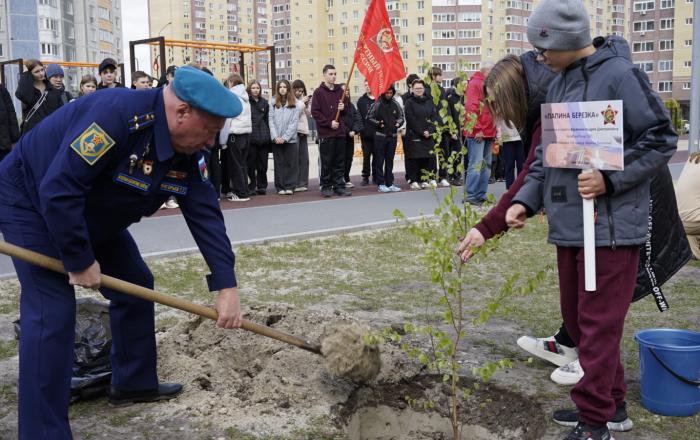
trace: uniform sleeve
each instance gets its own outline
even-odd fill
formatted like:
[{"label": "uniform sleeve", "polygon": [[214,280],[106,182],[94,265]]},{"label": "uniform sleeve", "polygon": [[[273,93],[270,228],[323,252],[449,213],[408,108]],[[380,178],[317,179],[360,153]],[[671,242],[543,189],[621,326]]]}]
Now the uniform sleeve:
[{"label": "uniform sleeve", "polygon": [[192,171],[192,177],[188,185],[188,192],[186,196],[179,196],[178,201],[189,229],[211,272],[207,277],[207,283],[210,291],[216,291],[226,288],[236,287],[237,283],[234,270],[235,259],[230,240],[227,235],[223,215],[219,206],[214,188],[209,181],[203,181],[199,176],[201,171],[197,168]]},{"label": "uniform sleeve", "polygon": [[[128,136],[128,128],[119,106],[113,102],[108,105],[98,99],[91,99],[89,104],[76,109],[72,116],[67,116],[64,138],[56,140],[60,145],[56,154],[39,185],[39,207],[67,271],[74,272],[83,270],[90,266],[95,260],[90,241],[85,216],[86,195],[91,189],[93,183],[108,166],[118,158],[118,149],[123,147]],[[51,123],[63,123],[61,118],[53,118]]]},{"label": "uniform sleeve", "polygon": [[624,171],[614,171],[605,173],[613,187],[613,194],[622,193],[636,186],[656,173],[667,163],[676,151],[678,137],[671,125],[671,121],[668,113],[657,94],[653,92],[642,72],[635,68],[629,71],[621,81],[618,89],[617,98],[623,100],[624,122]]}]

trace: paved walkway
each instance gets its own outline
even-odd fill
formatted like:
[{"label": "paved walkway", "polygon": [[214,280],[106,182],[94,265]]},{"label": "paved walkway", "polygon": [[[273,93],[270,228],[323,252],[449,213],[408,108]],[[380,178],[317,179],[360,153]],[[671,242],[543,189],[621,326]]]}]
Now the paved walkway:
[{"label": "paved walkway", "polygon": [[[250,202],[233,202],[223,201],[221,205],[229,237],[233,244],[253,243],[331,234],[348,231],[380,227],[395,222],[392,211],[399,208],[408,218],[426,214],[430,215],[436,206],[436,200],[431,191],[410,191],[405,189],[400,193],[380,194],[374,186],[359,187],[359,176],[353,174],[352,179],[357,186],[352,197],[335,197],[328,199],[321,198],[318,191],[318,179],[312,179],[310,192],[281,197],[268,191],[269,195],[254,197]],[[154,216],[145,219],[129,228],[144,255],[150,257],[169,255],[194,251],[196,246],[179,210],[162,210]],[[672,161],[671,170],[676,180],[687,157],[687,151],[679,151]],[[0,279],[13,276],[14,269],[9,258],[0,255]],[[499,198],[505,190],[504,183],[489,185],[489,191]],[[396,172],[396,182],[405,188],[405,180],[402,172]],[[449,189],[443,187],[436,192],[443,197]],[[356,158],[354,167],[359,175],[359,159]]]}]

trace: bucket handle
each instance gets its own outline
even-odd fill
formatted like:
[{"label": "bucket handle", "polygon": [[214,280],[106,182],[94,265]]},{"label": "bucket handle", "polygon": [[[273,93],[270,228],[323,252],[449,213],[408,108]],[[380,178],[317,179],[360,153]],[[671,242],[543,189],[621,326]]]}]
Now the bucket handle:
[{"label": "bucket handle", "polygon": [[666,363],[661,360],[652,348],[648,347],[647,348],[652,355],[665,370],[677,379],[686,384],[693,386],[700,387],[700,380],[694,380],[688,379],[682,376],[671,369]]}]

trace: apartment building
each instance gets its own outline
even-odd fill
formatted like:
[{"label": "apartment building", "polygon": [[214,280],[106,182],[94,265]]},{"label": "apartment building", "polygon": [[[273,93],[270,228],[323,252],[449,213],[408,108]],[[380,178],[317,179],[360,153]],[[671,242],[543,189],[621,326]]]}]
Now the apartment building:
[{"label": "apartment building", "polygon": [[693,0],[631,0],[629,7],[629,25],[631,32],[630,40],[635,64],[647,74],[653,87],[663,100],[673,98],[678,101],[687,116],[689,109],[692,56]]},{"label": "apartment building", "polygon": [[[152,37],[163,36],[167,39],[188,40],[199,42],[237,44],[267,46],[271,44],[269,17],[271,0],[148,0],[150,33]],[[228,74],[239,71],[239,53],[207,49],[181,48],[166,48],[166,62],[157,59],[157,51],[154,47],[152,58],[159,66],[182,65],[191,62],[196,62],[210,69],[217,78],[225,78]],[[265,89],[269,84],[269,66],[270,58],[267,51],[245,55],[245,78],[258,78]]]},{"label": "apartment building", "polygon": [[[98,63],[107,56],[121,61],[123,59],[122,46],[121,0],[0,0],[0,60],[36,58],[45,61],[65,61],[89,63]],[[66,69],[66,87],[76,89],[83,71],[79,69]],[[14,82],[14,75],[8,75],[8,82]]]}]

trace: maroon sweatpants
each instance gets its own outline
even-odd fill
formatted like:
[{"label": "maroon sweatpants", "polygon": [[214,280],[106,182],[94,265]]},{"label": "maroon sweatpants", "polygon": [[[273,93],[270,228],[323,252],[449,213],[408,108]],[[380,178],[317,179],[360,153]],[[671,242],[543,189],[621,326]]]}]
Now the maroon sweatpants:
[{"label": "maroon sweatpants", "polygon": [[605,247],[596,248],[596,292],[585,292],[584,263],[584,248],[557,246],[557,253],[562,317],[566,328],[579,350],[579,360],[585,375],[571,391],[571,397],[580,412],[579,421],[594,425],[605,425],[614,415],[616,407],[624,402],[626,391],[623,368],[620,361],[620,343],[623,331],[625,317],[630,305],[635,287],[639,252],[639,246],[625,246],[614,249]]}]

